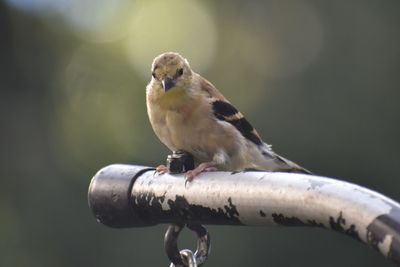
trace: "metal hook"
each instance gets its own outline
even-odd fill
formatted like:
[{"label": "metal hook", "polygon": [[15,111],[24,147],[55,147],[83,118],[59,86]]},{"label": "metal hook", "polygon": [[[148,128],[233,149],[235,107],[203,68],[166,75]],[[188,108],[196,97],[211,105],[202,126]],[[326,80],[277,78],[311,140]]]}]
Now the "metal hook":
[{"label": "metal hook", "polygon": [[[188,249],[183,249],[185,250],[181,250],[180,253],[182,259],[184,263],[185,264],[181,266],[194,267],[198,267],[195,256],[192,251]],[[178,266],[173,263],[171,263],[170,267],[180,267],[181,265]]]},{"label": "metal hook", "polygon": [[203,225],[199,224],[187,224],[187,228],[195,232],[196,233],[198,238],[197,243],[197,248],[194,255],[196,259],[197,264],[200,266],[206,261],[210,253],[211,248],[210,237],[209,233],[205,227]]},{"label": "metal hook", "polygon": [[[195,232],[198,238],[197,244],[197,248],[194,254],[189,250],[185,250],[179,251],[177,244],[178,238],[180,233],[185,226],[182,224],[171,224],[168,228],[165,235],[164,244],[166,253],[171,262],[172,262],[171,266],[201,266],[207,259],[210,252],[210,236],[206,228],[199,224],[188,224],[187,228]],[[191,264],[193,255],[195,262]]]}]

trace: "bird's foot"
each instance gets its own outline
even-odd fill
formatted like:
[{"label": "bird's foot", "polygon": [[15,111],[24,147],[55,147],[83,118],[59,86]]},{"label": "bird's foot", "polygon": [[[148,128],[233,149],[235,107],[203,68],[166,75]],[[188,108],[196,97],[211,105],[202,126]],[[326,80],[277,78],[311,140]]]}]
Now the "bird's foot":
[{"label": "bird's foot", "polygon": [[154,175],[156,174],[161,175],[159,174],[164,174],[169,172],[169,168],[167,166],[163,165],[158,165],[160,166],[157,166],[155,171],[154,174]]},{"label": "bird's foot", "polygon": [[198,165],[195,169],[187,171],[185,175],[185,180],[186,178],[185,184],[192,181],[196,176],[203,172],[217,171],[217,169],[214,162],[206,162]]}]

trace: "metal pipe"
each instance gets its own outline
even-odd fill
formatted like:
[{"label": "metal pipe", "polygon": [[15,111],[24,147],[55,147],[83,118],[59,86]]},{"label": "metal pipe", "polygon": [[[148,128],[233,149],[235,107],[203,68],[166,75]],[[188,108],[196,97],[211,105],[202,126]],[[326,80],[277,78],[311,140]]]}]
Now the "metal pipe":
[{"label": "metal pipe", "polygon": [[215,172],[203,173],[185,186],[184,174],[155,174],[154,168],[126,165],[110,165],[99,171],[92,180],[89,189],[89,204],[99,222],[112,227],[140,227],[166,223],[188,223],[259,226],[279,225],[284,226],[309,226],[330,229],[350,236],[372,247],[400,266],[400,204],[378,193],[354,184],[323,177],[303,174],[250,171],[240,172]]}]

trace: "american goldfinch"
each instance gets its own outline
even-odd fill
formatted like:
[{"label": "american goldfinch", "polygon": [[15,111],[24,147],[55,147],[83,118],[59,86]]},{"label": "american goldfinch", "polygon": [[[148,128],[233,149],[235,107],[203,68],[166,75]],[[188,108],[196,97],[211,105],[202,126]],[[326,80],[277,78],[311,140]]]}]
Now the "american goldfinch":
[{"label": "american goldfinch", "polygon": [[[158,137],[170,150],[175,151],[181,150],[189,153],[194,157],[196,168],[186,173],[186,180],[190,181],[201,172],[217,170],[236,171],[248,168],[265,170],[309,173],[307,170],[275,153],[268,144],[264,143],[257,132],[242,114],[217,90],[215,86],[191,69],[187,60],[177,53],[169,52],[160,55],[155,58],[151,66],[152,77],[146,89],[146,98],[148,115],[153,129]],[[164,172],[168,171],[164,165],[160,165],[156,171]]]}]

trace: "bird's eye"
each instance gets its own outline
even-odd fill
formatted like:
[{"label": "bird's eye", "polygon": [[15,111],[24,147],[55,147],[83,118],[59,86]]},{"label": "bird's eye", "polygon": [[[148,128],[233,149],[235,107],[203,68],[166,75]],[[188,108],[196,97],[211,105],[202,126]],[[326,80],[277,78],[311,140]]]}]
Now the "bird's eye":
[{"label": "bird's eye", "polygon": [[152,72],[152,77],[155,78],[156,78],[156,76],[155,72]]},{"label": "bird's eye", "polygon": [[177,68],[177,76],[182,76],[183,74],[183,68],[179,68],[178,70]]}]

